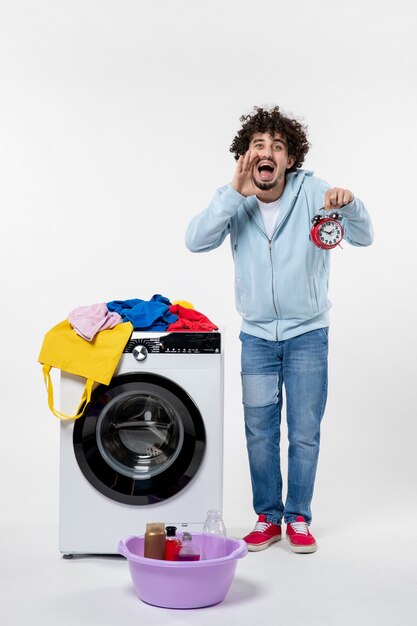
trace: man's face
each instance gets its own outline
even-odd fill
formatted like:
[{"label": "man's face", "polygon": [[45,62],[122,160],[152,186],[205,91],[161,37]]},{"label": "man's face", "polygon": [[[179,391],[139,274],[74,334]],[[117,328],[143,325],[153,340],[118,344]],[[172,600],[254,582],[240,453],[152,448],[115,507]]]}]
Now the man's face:
[{"label": "man's face", "polygon": [[253,168],[253,182],[255,186],[264,191],[270,190],[276,187],[285,180],[285,176],[286,170],[292,166],[294,162],[294,157],[289,156],[286,140],[279,132],[272,135],[267,132],[263,133],[258,132],[254,134],[250,142],[249,147],[250,151],[257,154],[258,158]]}]

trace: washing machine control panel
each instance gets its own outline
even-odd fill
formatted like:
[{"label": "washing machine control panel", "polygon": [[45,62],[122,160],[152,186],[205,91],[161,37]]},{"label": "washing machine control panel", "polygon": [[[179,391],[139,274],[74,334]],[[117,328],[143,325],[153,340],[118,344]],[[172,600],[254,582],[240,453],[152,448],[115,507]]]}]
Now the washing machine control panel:
[{"label": "washing machine control panel", "polygon": [[147,353],[168,354],[219,354],[221,351],[221,334],[217,332],[175,332],[160,336],[149,336],[134,331],[124,350],[124,353],[133,353],[136,359],[140,354],[145,359]]}]

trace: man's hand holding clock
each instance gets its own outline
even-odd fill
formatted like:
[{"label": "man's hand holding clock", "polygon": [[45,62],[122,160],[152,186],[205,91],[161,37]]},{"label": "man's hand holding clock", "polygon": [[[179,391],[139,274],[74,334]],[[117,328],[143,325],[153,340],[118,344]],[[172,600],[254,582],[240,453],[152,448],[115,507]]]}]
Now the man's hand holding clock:
[{"label": "man's hand holding clock", "polygon": [[310,232],[310,240],[318,247],[325,250],[329,250],[339,245],[343,238],[344,234],[344,230],[340,221],[342,216],[336,211],[354,200],[352,191],[345,189],[336,187],[328,190],[325,195],[324,204],[321,210],[328,211],[334,211],[328,217],[318,214],[312,219],[313,225]]},{"label": "man's hand holding clock", "polygon": [[353,193],[349,190],[335,187],[328,190],[325,195],[324,204],[324,210],[328,211],[338,209],[351,202],[354,198]]}]

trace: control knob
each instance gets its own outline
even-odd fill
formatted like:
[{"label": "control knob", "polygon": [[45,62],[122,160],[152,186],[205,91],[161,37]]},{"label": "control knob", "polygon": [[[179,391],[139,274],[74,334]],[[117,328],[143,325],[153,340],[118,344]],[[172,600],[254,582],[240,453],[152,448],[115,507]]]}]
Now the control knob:
[{"label": "control knob", "polygon": [[142,361],[146,359],[148,355],[148,351],[146,347],[143,345],[137,345],[133,350],[133,354],[134,358],[138,361]]}]

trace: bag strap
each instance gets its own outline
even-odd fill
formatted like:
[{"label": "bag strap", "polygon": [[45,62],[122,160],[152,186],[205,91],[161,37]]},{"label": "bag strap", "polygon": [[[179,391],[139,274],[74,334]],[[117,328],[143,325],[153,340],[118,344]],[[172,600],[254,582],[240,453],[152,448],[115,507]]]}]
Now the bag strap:
[{"label": "bag strap", "polygon": [[54,408],[54,397],[52,380],[50,375],[51,365],[43,364],[43,374],[48,397],[48,405],[52,413],[58,418],[62,420],[71,420],[76,419],[82,416],[88,403],[90,402],[93,384],[95,380],[87,379],[86,382],[78,410],[77,414],[70,416],[61,412]]}]

